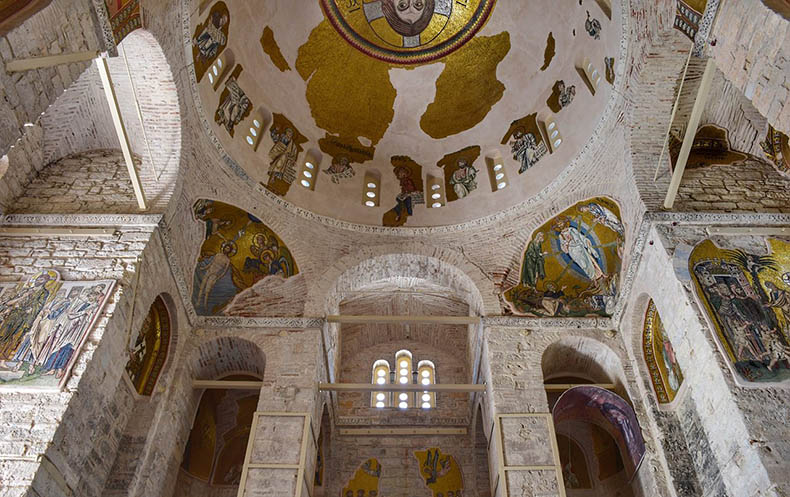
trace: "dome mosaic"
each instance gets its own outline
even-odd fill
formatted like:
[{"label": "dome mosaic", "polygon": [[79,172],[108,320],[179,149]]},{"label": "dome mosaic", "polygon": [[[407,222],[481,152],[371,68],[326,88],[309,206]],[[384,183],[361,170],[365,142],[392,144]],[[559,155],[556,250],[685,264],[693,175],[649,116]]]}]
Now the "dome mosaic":
[{"label": "dome mosaic", "polygon": [[238,174],[255,183],[263,194],[272,194],[316,214],[362,225],[420,227],[458,224],[485,217],[525,202],[545,189],[579,156],[600,122],[613,91],[621,32],[617,4],[612,11],[603,0],[562,3],[547,1],[521,2],[486,0],[320,0],[313,2],[268,1],[254,6],[241,0],[224,0],[192,15],[191,45],[197,89],[206,119]]}]

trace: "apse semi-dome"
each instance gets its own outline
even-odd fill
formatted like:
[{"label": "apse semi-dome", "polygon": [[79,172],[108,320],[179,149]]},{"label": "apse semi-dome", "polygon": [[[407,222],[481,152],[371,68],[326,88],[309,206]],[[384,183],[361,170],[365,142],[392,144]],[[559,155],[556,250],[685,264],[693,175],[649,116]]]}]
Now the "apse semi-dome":
[{"label": "apse semi-dome", "polygon": [[248,176],[259,188],[311,212],[349,222],[377,226],[423,227],[456,224],[484,217],[524,202],[545,188],[577,157],[594,132],[612,92],[621,31],[619,4],[609,6],[607,0],[563,2],[548,0],[360,0],[268,1],[222,0],[193,9],[190,46],[201,107],[224,152],[239,166],[237,173]]}]

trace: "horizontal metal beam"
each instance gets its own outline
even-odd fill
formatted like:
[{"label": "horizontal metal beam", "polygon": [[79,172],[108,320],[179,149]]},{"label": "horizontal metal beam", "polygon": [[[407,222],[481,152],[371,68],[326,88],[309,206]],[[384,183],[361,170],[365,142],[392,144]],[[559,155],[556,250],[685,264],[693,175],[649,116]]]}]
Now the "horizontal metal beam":
[{"label": "horizontal metal beam", "polygon": [[193,380],[192,385],[194,389],[219,389],[240,390],[238,389],[247,390],[260,390],[263,385],[263,381],[241,381],[219,380]]},{"label": "horizontal metal beam", "polygon": [[327,317],[327,321],[331,323],[357,324],[368,323],[382,323],[386,324],[391,323],[417,324],[421,323],[432,324],[448,324],[461,325],[478,324],[481,322],[481,318],[477,316],[388,316],[366,315],[331,315]]},{"label": "horizontal metal beam", "polygon": [[7,62],[5,66],[8,73],[21,72],[64,64],[90,61],[94,59],[99,55],[99,51],[84,51],[46,56],[18,59]]},{"label": "horizontal metal beam", "polygon": [[351,392],[456,392],[483,392],[487,389],[485,384],[442,384],[426,385],[404,384],[387,384],[383,385],[369,384],[364,383],[360,384],[348,383],[319,383],[319,390],[324,391]]},{"label": "horizontal metal beam", "polygon": [[117,230],[110,228],[46,228],[24,227],[0,227],[0,235],[7,237],[47,236],[58,237],[83,237],[87,238],[106,237],[114,237],[118,234]]},{"label": "horizontal metal beam", "polygon": [[352,436],[382,436],[386,435],[409,436],[453,435],[467,435],[468,432],[466,428],[433,428],[427,427],[425,428],[339,428],[337,432],[341,435]]},{"label": "horizontal metal beam", "polygon": [[790,235],[790,227],[761,227],[757,226],[751,227],[716,227],[712,226],[707,228],[709,235],[723,235],[742,236],[746,235],[763,236],[769,236],[773,235],[778,236],[785,236]]},{"label": "horizontal metal beam", "polygon": [[566,391],[572,388],[580,386],[591,386],[600,388],[608,390],[614,390],[617,386],[614,384],[545,384],[544,386],[546,391],[550,391],[554,392],[559,391]]}]

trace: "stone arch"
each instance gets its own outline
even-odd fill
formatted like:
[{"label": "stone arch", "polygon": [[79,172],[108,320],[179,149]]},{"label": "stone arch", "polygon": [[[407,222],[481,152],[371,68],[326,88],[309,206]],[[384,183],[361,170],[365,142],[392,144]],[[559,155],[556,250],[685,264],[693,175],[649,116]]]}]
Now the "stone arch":
[{"label": "stone arch", "polygon": [[[160,213],[165,211],[175,191],[181,158],[182,134],[180,105],[173,72],[159,43],[152,33],[143,29],[137,29],[128,34],[118,46],[119,55],[107,61],[138,172],[149,206],[148,212]],[[96,151],[116,157],[112,170],[113,178],[126,183],[130,183],[124,162],[119,151],[120,147],[95,60],[82,75],[46,111],[35,126],[41,128],[40,140],[42,175],[46,175],[48,169],[63,167],[63,159],[87,156]],[[92,170],[90,162],[73,173],[107,171],[107,166]]]},{"label": "stone arch", "polygon": [[204,341],[191,352],[188,362],[190,379],[215,380],[222,377],[235,374],[249,374],[263,379],[266,365],[266,355],[259,345],[247,339],[231,336],[223,336]]},{"label": "stone arch", "polygon": [[546,347],[543,352],[541,362],[544,381],[549,381],[555,378],[570,376],[582,378],[592,383],[613,383],[618,390],[624,390],[626,385],[626,378],[622,361],[618,354],[605,344],[595,339],[582,336],[566,336],[558,339]]},{"label": "stone arch", "polygon": [[[130,354],[141,346],[147,348],[149,344],[149,337],[140,335],[144,332],[156,330],[161,333],[162,341],[158,351],[151,351],[151,358],[142,357],[138,358],[141,364],[133,364],[132,358],[127,362],[125,377],[130,380],[135,391],[140,395],[151,397],[158,393],[154,388],[172,368],[173,360],[178,341],[177,315],[175,303],[170,295],[166,293],[162,293],[154,298],[149,306],[147,314],[140,330],[134,330],[127,344],[127,350]],[[133,374],[129,368],[139,370]],[[151,328],[149,330],[141,329],[147,326]],[[143,378],[144,374],[148,378]]]},{"label": "stone arch", "polygon": [[396,247],[381,245],[367,248],[342,258],[319,277],[311,288],[305,310],[306,315],[318,316],[336,313],[340,303],[349,292],[378,280],[401,278],[422,279],[452,290],[469,304],[470,311],[477,315],[495,315],[500,313],[498,301],[493,291],[493,286],[485,273],[479,268],[469,263],[463,256],[449,249],[423,245],[410,245],[400,250]]}]

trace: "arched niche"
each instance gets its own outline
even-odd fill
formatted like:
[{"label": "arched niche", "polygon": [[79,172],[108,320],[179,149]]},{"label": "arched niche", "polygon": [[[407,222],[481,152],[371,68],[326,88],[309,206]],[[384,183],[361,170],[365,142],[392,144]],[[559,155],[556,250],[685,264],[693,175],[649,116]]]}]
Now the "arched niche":
[{"label": "arched niche", "polygon": [[650,299],[645,315],[642,330],[642,353],[650,378],[653,389],[659,404],[670,404],[674,401],[682,386],[684,377],[675,354],[674,348],[667,335],[654,302]]},{"label": "arched niche", "polygon": [[170,315],[164,298],[160,294],[152,303],[142,325],[136,334],[133,334],[127,346],[129,357],[125,369],[126,374],[137,394],[150,397],[153,393],[158,380],[168,360],[173,330]]},{"label": "arched niche", "polygon": [[[234,495],[238,487],[251,428],[260,395],[260,390],[218,389],[208,389],[193,391],[190,407],[192,423],[188,432],[184,434],[185,442],[172,497],[185,497],[195,495]],[[236,337],[219,337],[204,342],[193,351],[188,361],[192,379],[244,381],[259,381],[263,379],[266,361],[263,351],[254,342]]]}]

